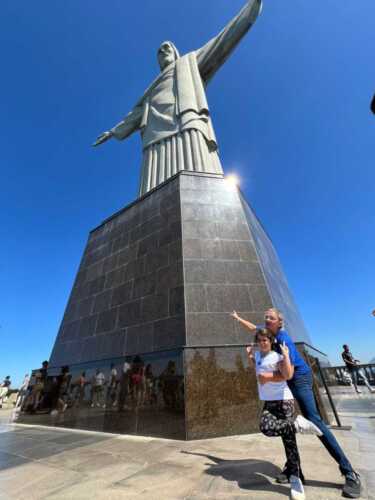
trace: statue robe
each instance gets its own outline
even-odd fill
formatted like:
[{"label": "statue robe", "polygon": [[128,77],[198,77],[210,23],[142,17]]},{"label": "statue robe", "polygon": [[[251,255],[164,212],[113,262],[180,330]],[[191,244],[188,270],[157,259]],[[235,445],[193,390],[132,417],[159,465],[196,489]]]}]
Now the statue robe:
[{"label": "statue robe", "polygon": [[205,86],[229,56],[255,21],[261,9],[261,0],[249,0],[237,16],[214,38],[201,48],[177,59],[174,63],[165,68],[147,90],[131,112],[117,125],[111,131],[116,139],[123,140],[136,130],[141,130],[143,148],[143,157],[139,195],[143,195],[181,170],[188,170],[219,174],[223,173],[218,153],[218,148],[205,93]]}]

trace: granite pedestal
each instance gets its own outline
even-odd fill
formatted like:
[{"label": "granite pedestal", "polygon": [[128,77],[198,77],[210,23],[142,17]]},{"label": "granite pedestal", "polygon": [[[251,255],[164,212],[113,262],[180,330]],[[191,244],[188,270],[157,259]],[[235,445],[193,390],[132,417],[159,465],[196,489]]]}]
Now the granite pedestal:
[{"label": "granite pedestal", "polygon": [[[42,409],[31,415],[21,414],[21,420],[64,426],[183,439],[194,439],[258,431],[258,414],[260,409],[255,378],[247,363],[244,346],[253,339],[231,318],[229,313],[234,310],[255,323],[262,323],[264,310],[274,305],[284,311],[288,330],[295,341],[311,344],[290,292],[272,243],[238,188],[228,183],[222,176],[187,172],[182,172],[108,219],[91,232],[51,356],[48,375],[52,395],[43,415]],[[55,379],[66,364],[69,368],[69,388],[58,405],[59,379]],[[94,379],[97,368],[105,375],[106,384],[98,390]],[[48,412],[54,404],[58,411]]]}]

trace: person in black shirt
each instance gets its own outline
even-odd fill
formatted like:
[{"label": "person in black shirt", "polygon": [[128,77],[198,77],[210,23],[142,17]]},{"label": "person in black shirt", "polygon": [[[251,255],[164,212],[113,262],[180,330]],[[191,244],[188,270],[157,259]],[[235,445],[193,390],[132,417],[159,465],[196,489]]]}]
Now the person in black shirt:
[{"label": "person in black shirt", "polygon": [[375,392],[375,389],[372,388],[364,372],[358,368],[359,360],[355,359],[349,349],[349,346],[345,344],[343,347],[344,351],[342,353],[342,358],[346,365],[348,371],[353,382],[356,391],[359,395],[362,392],[358,388],[358,377],[362,378],[362,379],[370,392],[373,393]]}]

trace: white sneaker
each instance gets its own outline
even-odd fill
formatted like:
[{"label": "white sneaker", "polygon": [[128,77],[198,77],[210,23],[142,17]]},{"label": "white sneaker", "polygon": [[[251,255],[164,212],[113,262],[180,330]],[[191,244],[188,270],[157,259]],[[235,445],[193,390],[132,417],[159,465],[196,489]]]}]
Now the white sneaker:
[{"label": "white sneaker", "polygon": [[303,485],[300,478],[296,476],[292,475],[290,477],[291,497],[292,500],[305,500],[305,494],[304,490]]},{"label": "white sneaker", "polygon": [[310,434],[320,436],[322,436],[322,433],[320,429],[312,422],[308,420],[301,415],[298,415],[294,422],[295,427],[297,433],[306,434]]}]

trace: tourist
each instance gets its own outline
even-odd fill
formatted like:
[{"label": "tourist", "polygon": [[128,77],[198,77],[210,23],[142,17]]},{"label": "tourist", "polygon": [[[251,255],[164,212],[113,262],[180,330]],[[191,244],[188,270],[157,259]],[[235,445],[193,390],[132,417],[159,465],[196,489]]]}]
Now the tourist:
[{"label": "tourist", "polygon": [[38,409],[41,401],[44,388],[43,375],[39,370],[34,373],[34,379],[31,385],[30,400],[29,399],[30,405],[28,405],[28,410],[31,413],[35,413]]},{"label": "tourist", "polygon": [[364,372],[364,370],[359,368],[358,364],[361,363],[356,358],[355,360],[351,352],[348,345],[344,344],[343,347],[342,358],[345,363],[351,379],[354,385],[357,394],[360,394],[361,392],[358,387],[358,378],[362,379],[368,389],[370,393],[374,393],[375,391],[371,386]]},{"label": "tourist", "polygon": [[[300,415],[294,419],[294,399],[286,381],[292,374],[292,367],[289,356],[289,350],[285,343],[281,347],[281,355],[274,350],[274,336],[266,329],[257,329],[255,340],[260,350],[254,352],[251,346],[247,347],[248,360],[251,367],[255,367],[256,374],[258,378],[258,384],[259,400],[264,401],[264,405],[260,421],[260,431],[268,437],[278,436],[282,438],[287,460],[287,465],[290,476],[291,496],[292,500],[303,500],[305,497],[302,483],[303,477],[301,470],[299,453],[295,436],[297,432],[308,434],[322,435],[321,431],[313,424]],[[280,381],[265,383],[260,382],[261,375],[272,374],[280,369]]]},{"label": "tourist", "polygon": [[65,412],[68,406],[69,393],[69,389],[71,378],[69,371],[69,366],[65,366],[61,368],[61,373],[58,377],[58,393],[57,408],[58,412],[63,413]]},{"label": "tourist", "polygon": [[76,406],[79,407],[81,406],[84,400],[85,395],[86,379],[86,372],[84,371],[80,374],[77,385],[78,387],[77,395]]},{"label": "tourist", "polygon": [[3,403],[7,396],[9,391],[9,388],[11,384],[10,376],[6,376],[3,382],[0,387],[0,408],[2,408]]},{"label": "tourist", "polygon": [[29,374],[25,374],[24,379],[19,389],[19,391],[17,397],[15,408],[22,408],[24,402],[26,398],[30,381],[30,377]]},{"label": "tourist", "polygon": [[105,381],[105,376],[99,368],[98,368],[93,378],[92,383],[93,392],[92,393],[92,400],[91,407],[97,406],[98,407],[102,406],[104,409],[106,406],[103,400]]},{"label": "tourist", "polygon": [[145,371],[146,393],[146,401],[150,404],[156,404],[157,401],[157,397],[155,387],[155,378],[152,371],[152,367],[151,364],[147,364]]},{"label": "tourist", "polygon": [[118,411],[122,412],[125,408],[126,401],[129,393],[130,378],[131,370],[131,365],[125,360],[122,370],[119,393],[118,396]]},{"label": "tourist", "polygon": [[110,380],[108,389],[107,393],[107,397],[108,403],[110,403],[114,408],[117,404],[117,384],[118,386],[117,375],[118,375],[117,370],[113,362],[110,366]]},{"label": "tourist", "polygon": [[[336,439],[323,421],[318,411],[316,404],[312,386],[313,382],[312,373],[310,368],[304,360],[288,334],[283,328],[283,316],[281,312],[273,308],[265,312],[265,326],[274,336],[279,346],[285,342],[289,350],[289,355],[293,374],[288,381],[288,384],[294,397],[298,403],[303,416],[313,423],[323,432],[319,438],[330,454],[338,464],[340,471],[345,477],[345,483],[343,489],[343,494],[348,498],[359,498],[361,491],[361,483],[359,475],[353,468]],[[249,321],[243,319],[234,311],[231,316],[239,322],[252,333],[256,332],[257,326]],[[279,381],[281,376],[277,373],[266,373],[259,376],[261,382],[266,383]],[[277,478],[277,482],[284,483],[289,481],[291,474],[286,463],[285,468]]]},{"label": "tourist", "polygon": [[132,400],[137,406],[143,406],[145,398],[146,389],[145,374],[145,366],[143,361],[141,357],[135,356],[132,362],[132,366],[130,378],[130,388]]}]

